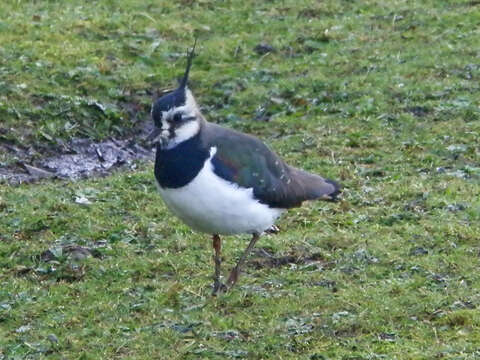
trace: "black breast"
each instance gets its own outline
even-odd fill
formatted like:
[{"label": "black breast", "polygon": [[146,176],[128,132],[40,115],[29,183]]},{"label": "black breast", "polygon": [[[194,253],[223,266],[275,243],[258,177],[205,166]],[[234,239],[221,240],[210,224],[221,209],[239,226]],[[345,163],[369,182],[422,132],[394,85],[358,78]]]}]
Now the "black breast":
[{"label": "black breast", "polygon": [[209,150],[201,146],[199,134],[188,140],[183,142],[171,149],[161,149],[159,145],[157,148],[154,173],[157,181],[162,188],[178,188],[186,185],[194,179],[203,167],[205,162],[209,157]]}]

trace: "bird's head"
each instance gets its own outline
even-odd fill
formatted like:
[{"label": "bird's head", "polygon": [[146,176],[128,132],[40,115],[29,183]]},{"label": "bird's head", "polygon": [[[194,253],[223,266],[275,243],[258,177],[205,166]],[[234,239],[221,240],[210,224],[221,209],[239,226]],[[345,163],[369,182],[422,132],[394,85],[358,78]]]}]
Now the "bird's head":
[{"label": "bird's head", "polygon": [[172,148],[184,141],[189,139],[197,134],[200,129],[201,121],[201,116],[196,102],[191,92],[188,87],[188,78],[194,55],[195,45],[188,55],[186,71],[177,89],[159,98],[153,103],[151,113],[154,124],[154,130],[147,136],[147,141],[159,144],[161,148],[168,149]]}]

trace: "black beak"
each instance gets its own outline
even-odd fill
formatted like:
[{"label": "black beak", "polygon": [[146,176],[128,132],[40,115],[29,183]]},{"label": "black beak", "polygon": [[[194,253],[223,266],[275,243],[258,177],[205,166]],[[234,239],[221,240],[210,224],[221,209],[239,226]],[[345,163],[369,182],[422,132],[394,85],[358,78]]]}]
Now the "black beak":
[{"label": "black beak", "polygon": [[153,145],[156,141],[153,141],[161,134],[162,130],[161,128],[155,127],[150,133],[145,140],[149,145]]}]

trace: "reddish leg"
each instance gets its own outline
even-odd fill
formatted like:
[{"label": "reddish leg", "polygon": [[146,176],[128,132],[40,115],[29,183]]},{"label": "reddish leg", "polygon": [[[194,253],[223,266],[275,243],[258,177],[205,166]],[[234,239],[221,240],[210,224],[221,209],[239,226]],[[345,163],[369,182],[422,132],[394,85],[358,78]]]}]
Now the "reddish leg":
[{"label": "reddish leg", "polygon": [[237,264],[232,270],[227,281],[227,284],[228,288],[232,288],[234,286],[238,279],[240,274],[241,268],[243,265],[247,257],[253,248],[255,244],[258,240],[259,238],[259,234],[254,233],[252,238],[248,246],[242,255]]},{"label": "reddish leg", "polygon": [[221,283],[220,279],[221,257],[221,239],[219,235],[215,233],[212,237],[213,242],[212,243],[215,253],[214,257],[215,269],[214,279],[213,294],[214,296],[218,291],[222,291],[225,290],[225,285]]}]

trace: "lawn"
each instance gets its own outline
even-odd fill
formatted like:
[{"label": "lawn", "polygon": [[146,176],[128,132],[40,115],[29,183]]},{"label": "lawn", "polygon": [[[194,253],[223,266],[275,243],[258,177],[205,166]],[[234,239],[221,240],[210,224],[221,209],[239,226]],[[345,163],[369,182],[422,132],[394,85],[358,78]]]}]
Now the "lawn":
[{"label": "lawn", "polygon": [[[258,136],[291,164],[341,181],[345,188],[341,203],[310,202],[285,214],[277,224],[281,233],[262,236],[235,289],[226,294],[212,298],[213,253],[209,236],[192,231],[168,212],[155,189],[152,163],[143,162],[105,177],[76,180],[52,180],[15,186],[0,182],[0,359],[323,359],[475,359],[480,355],[480,1],[271,0],[262,2],[250,1],[37,1],[5,0],[0,3],[0,167],[15,168],[19,154],[4,149],[20,149],[34,159],[54,154],[76,137],[99,141],[110,137],[144,139],[135,136],[148,120],[152,98],[175,85],[184,70],[186,51],[198,36],[198,53],[191,72],[191,87],[208,120]],[[225,237],[223,270],[225,276],[247,244],[250,236]]]}]

